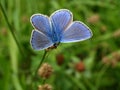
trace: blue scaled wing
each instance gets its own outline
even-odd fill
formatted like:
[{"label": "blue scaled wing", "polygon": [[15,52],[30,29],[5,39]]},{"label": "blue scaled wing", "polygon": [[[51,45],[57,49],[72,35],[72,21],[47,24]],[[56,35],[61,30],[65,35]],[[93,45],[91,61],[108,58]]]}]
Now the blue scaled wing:
[{"label": "blue scaled wing", "polygon": [[92,34],[91,30],[83,23],[79,21],[76,21],[72,23],[71,24],[63,33],[61,40],[62,43],[76,42],[85,40],[91,38]]},{"label": "blue scaled wing", "polygon": [[73,18],[72,14],[69,10],[65,9],[61,9],[56,11],[50,16],[51,25],[52,23],[53,30],[55,30],[55,32],[59,32],[58,33],[66,29],[71,22],[72,22],[72,18]]},{"label": "blue scaled wing", "polygon": [[32,33],[31,37],[31,41],[30,41],[33,49],[38,50],[42,50],[47,48],[53,45],[52,41],[44,34],[37,30],[33,30]]},{"label": "blue scaled wing", "polygon": [[47,16],[40,14],[35,14],[31,16],[30,20],[33,26],[36,30],[38,30],[48,36],[51,37],[51,31],[49,18]]}]

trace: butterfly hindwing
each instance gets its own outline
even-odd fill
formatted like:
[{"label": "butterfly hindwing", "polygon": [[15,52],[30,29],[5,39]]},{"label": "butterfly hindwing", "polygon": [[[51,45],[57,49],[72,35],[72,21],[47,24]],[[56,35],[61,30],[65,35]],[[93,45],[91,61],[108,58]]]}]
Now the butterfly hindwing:
[{"label": "butterfly hindwing", "polygon": [[63,33],[62,37],[61,42],[65,43],[74,42],[82,41],[88,39],[92,36],[91,30],[83,23],[79,21],[76,21],[72,23],[71,24]]},{"label": "butterfly hindwing", "polygon": [[31,44],[33,48],[33,49],[38,50],[42,50],[47,48],[53,45],[52,41],[44,34],[36,30],[34,30],[32,31],[31,40]]}]

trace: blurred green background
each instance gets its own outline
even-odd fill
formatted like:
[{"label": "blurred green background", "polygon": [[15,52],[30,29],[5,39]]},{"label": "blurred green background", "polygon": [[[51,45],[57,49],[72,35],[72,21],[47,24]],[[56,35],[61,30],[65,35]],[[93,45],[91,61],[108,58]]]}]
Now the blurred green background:
[{"label": "blurred green background", "polygon": [[[61,9],[69,9],[73,14],[74,20],[78,20],[83,22],[90,27],[93,33],[93,37],[88,40],[76,43],[60,44],[57,49],[50,51],[49,54],[45,60],[48,63],[53,67],[54,72],[50,78],[45,81],[53,87],[53,90],[120,90],[120,32],[120,0],[0,0],[1,2],[2,8],[0,8],[0,90],[38,90],[34,88],[33,89],[32,85],[35,81],[32,81],[32,74],[36,69],[43,55],[44,51],[34,51],[31,47],[30,42],[31,32],[33,28],[30,22],[30,16],[36,13],[40,13],[45,14],[49,16],[56,10]],[[12,33],[14,33],[18,43],[17,45],[16,41]],[[3,14],[2,7],[5,11]],[[7,16],[3,15],[6,13]],[[40,81],[38,85],[42,82]],[[7,21],[7,17],[8,19],[8,24]]]}]

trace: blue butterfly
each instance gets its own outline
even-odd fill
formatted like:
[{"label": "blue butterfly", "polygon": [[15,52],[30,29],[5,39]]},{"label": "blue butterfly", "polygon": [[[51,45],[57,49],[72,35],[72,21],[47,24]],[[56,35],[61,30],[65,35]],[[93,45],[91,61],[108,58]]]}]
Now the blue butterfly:
[{"label": "blue butterfly", "polygon": [[83,23],[79,21],[74,21],[73,23],[73,16],[71,12],[69,10],[65,9],[61,9],[56,11],[49,17],[48,16],[41,14],[35,14],[31,16],[30,20],[34,28],[34,30],[32,32],[31,39],[30,41],[33,48],[33,49],[37,50],[41,50],[46,49],[52,47],[57,47],[59,43],[66,43],[82,41],[88,39],[92,37],[92,33],[90,29]]}]

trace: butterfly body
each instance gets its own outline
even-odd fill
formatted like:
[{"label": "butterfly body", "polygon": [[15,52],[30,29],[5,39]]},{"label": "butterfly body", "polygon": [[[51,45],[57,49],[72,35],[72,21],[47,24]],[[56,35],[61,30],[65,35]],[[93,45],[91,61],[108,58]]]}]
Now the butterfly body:
[{"label": "butterfly body", "polygon": [[72,14],[69,10],[65,9],[61,9],[56,11],[49,17],[45,16],[46,15],[38,14],[34,14],[31,18],[31,22],[34,28],[36,28],[32,31],[31,40],[31,44],[33,48],[33,49],[37,50],[41,50],[49,48],[54,48],[52,47],[56,48],[59,44],[60,43],[64,43],[75,42],[82,41],[88,39],[92,36],[92,33],[90,29],[83,23],[79,21],[75,21],[73,22]]},{"label": "butterfly body", "polygon": [[58,32],[56,32],[54,31],[58,29],[52,28],[52,32],[53,31],[51,36],[53,37],[51,38],[53,43],[59,43],[61,39],[61,35],[60,37],[61,33],[60,31],[58,35]]}]

